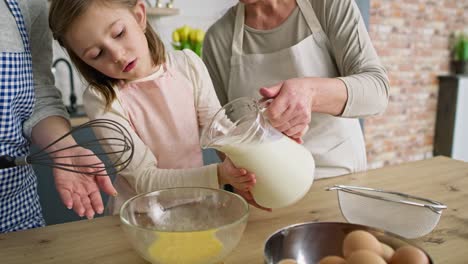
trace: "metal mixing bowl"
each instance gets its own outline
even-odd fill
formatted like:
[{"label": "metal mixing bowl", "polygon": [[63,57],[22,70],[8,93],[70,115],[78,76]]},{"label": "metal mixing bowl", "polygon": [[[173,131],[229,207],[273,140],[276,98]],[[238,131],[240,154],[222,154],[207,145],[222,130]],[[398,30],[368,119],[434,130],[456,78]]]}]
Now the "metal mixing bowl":
[{"label": "metal mixing bowl", "polygon": [[248,219],[249,207],[245,200],[236,194],[222,190],[205,188],[171,188],[148,193],[135,196],[124,203],[120,212],[122,227],[133,246],[141,256],[152,263],[183,263],[202,264],[217,263],[223,260],[237,245],[244,231]]},{"label": "metal mixing bowl", "polygon": [[429,255],[422,249],[402,237],[382,230],[366,226],[348,223],[328,222],[311,222],[309,223],[304,223],[288,226],[277,231],[268,238],[264,247],[264,255],[265,263],[270,264],[275,264],[284,259],[294,259],[300,264],[316,264],[323,258],[330,255],[343,256],[342,252],[343,242],[346,235],[351,232],[357,230],[363,230],[371,233],[380,241],[390,246],[395,249],[405,245],[412,245],[422,250],[428,258],[430,264],[434,264]]}]

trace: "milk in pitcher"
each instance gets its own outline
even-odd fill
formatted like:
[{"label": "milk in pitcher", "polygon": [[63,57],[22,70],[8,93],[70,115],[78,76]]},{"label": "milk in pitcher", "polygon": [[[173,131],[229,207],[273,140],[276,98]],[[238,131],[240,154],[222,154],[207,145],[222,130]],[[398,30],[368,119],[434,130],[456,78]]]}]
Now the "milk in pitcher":
[{"label": "milk in pitcher", "polygon": [[226,138],[219,142],[215,148],[227,154],[228,156],[237,167],[246,169],[251,172],[255,173],[257,180],[252,192],[256,202],[260,205],[267,208],[279,208],[287,206],[294,203],[303,197],[309,189],[313,181],[315,165],[314,160],[310,152],[304,147],[285,136],[281,136],[274,140],[259,142],[255,141],[243,142],[235,138]]}]

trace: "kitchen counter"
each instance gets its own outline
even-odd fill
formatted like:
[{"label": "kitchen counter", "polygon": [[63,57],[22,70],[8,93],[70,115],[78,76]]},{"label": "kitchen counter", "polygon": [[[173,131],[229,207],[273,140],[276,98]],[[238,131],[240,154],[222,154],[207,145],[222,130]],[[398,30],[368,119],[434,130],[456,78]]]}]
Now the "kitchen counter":
[{"label": "kitchen counter", "polygon": [[86,114],[83,105],[77,105],[75,111],[69,114],[70,116],[70,122],[72,127],[75,127],[83,124],[89,121],[89,119]]},{"label": "kitchen counter", "polygon": [[[449,264],[466,263],[468,258],[468,196],[468,163],[458,161],[444,157],[438,157],[430,159],[332,178],[315,181],[309,193],[300,201],[292,206],[269,213],[252,208],[247,227],[239,245],[225,260],[225,264],[241,263],[258,264],[263,263],[263,244],[267,237],[276,230],[291,224],[313,221],[345,221],[340,212],[335,191],[325,191],[326,187],[338,184],[356,185],[402,192],[439,201],[448,205],[448,209],[443,212],[441,219],[434,231],[423,237],[412,241],[426,250],[437,264]],[[37,264],[54,263],[92,263],[135,264],[146,263],[132,248],[120,227],[119,217],[110,216],[91,220],[81,221],[0,235],[0,259],[2,263],[33,263]]]},{"label": "kitchen counter", "polygon": [[83,116],[81,117],[70,117],[70,123],[72,127],[75,127],[83,124],[89,121],[89,118],[87,116]]}]

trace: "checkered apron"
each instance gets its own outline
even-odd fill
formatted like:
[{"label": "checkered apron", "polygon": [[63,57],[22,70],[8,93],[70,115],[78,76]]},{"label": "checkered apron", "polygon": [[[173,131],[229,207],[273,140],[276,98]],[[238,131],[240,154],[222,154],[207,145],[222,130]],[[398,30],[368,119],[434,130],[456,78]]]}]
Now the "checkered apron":
[{"label": "checkered apron", "polygon": [[[22,126],[32,113],[35,99],[33,78],[32,61],[28,37],[21,11],[16,0],[5,0],[14,17],[24,45],[24,52],[0,52],[0,155],[23,156],[29,154],[29,143],[22,133]],[[37,190],[37,179],[31,166],[21,166],[12,168],[0,169],[0,233],[37,227],[45,225],[42,215]]]}]

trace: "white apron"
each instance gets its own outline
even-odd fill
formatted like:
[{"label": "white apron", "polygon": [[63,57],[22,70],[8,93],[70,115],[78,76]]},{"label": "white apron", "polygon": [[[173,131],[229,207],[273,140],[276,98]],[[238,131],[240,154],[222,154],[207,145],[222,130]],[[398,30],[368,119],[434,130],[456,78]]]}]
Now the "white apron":
[{"label": "white apron", "polygon": [[[297,0],[298,6],[312,32],[310,36],[290,47],[269,54],[243,54],[244,23],[244,7],[243,3],[238,3],[232,47],[231,68],[227,93],[229,101],[244,96],[255,98],[260,98],[259,87],[272,85],[284,80],[299,77],[326,77],[331,78],[340,76],[331,54],[328,39],[321,26],[309,1],[305,0]],[[364,141],[358,119],[336,117],[328,114],[312,113],[309,132],[303,137],[305,147],[312,153],[317,167],[315,178],[329,177],[359,171],[366,169],[366,157]]]}]

